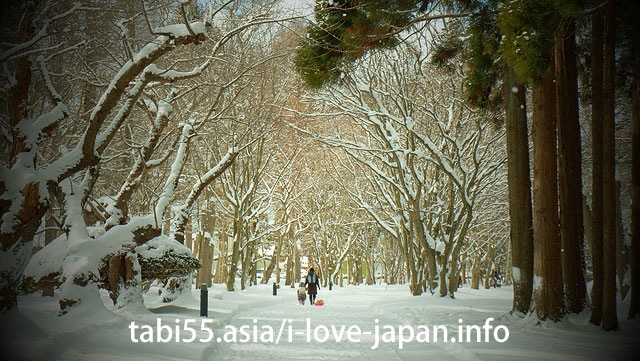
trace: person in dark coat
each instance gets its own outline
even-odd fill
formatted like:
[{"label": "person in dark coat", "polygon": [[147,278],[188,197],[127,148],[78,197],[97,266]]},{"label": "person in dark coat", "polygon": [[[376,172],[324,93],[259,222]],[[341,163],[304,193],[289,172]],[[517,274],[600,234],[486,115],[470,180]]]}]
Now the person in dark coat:
[{"label": "person in dark coat", "polygon": [[315,273],[314,268],[310,268],[305,280],[305,285],[310,298],[310,305],[314,305],[316,298],[318,289],[320,288],[317,275]]}]

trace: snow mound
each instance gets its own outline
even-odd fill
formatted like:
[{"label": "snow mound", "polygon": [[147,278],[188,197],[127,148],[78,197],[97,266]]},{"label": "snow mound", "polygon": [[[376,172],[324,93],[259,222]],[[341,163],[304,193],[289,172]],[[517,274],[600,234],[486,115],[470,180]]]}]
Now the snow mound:
[{"label": "snow mound", "polygon": [[171,237],[161,235],[140,246],[136,247],[136,251],[139,257],[143,278],[148,279],[157,278],[162,279],[174,276],[185,276],[191,272],[201,267],[201,262],[192,256],[191,250]]}]

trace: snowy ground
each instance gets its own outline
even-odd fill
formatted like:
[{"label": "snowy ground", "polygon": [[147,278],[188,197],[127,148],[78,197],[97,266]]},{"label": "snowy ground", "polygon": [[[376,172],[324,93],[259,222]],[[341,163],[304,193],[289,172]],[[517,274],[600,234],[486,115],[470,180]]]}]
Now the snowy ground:
[{"label": "snowy ground", "polygon": [[[347,342],[344,335],[340,343],[330,339],[323,343],[313,341],[307,344],[305,336],[293,335],[291,343],[284,334],[279,344],[255,342],[238,343],[206,342],[132,343],[129,326],[131,321],[155,326],[159,316],[164,324],[175,326],[177,318],[182,326],[187,318],[198,320],[194,328],[200,329],[198,290],[193,290],[194,297],[184,297],[169,305],[161,304],[153,289],[145,295],[145,303],[150,309],[124,313],[114,313],[110,310],[80,309],[75,313],[62,317],[55,316],[57,309],[56,299],[36,296],[21,297],[19,310],[1,318],[4,359],[73,360],[334,360],[606,360],[630,360],[640,346],[640,320],[620,322],[620,331],[607,333],[587,324],[587,314],[573,316],[563,322],[537,324],[533,318],[521,318],[506,314],[511,305],[512,289],[508,287],[488,290],[461,289],[455,300],[428,295],[410,296],[406,286],[365,286],[337,288],[331,291],[321,289],[319,297],[327,303],[323,307],[297,304],[294,289],[283,286],[274,298],[270,286],[251,287],[245,291],[226,293],[220,285],[209,290],[209,317],[215,336],[223,336],[226,325],[248,325],[251,338],[255,319],[258,331],[268,324],[273,328],[276,336],[283,322],[294,333],[306,330],[308,317],[312,330],[319,325],[334,327],[357,325],[365,332],[373,332],[376,318],[382,334],[384,324],[413,326],[445,324],[449,326],[449,338],[455,335],[461,318],[464,324],[483,325],[488,317],[494,318],[493,327],[503,324],[509,327],[509,338],[506,342],[470,343],[451,342],[405,343],[400,350],[397,343],[381,343],[373,351],[374,335],[362,335],[359,343]],[[206,338],[206,331],[197,331],[197,339]],[[620,315],[626,314],[626,305],[620,305]],[[191,336],[183,332],[181,339]]]}]

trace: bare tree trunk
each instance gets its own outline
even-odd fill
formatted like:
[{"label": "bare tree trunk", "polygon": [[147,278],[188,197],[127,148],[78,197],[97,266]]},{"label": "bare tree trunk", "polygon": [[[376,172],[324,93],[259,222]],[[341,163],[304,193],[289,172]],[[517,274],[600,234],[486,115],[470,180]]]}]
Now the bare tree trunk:
[{"label": "bare tree trunk", "polygon": [[278,261],[278,255],[279,251],[278,251],[281,246],[280,242],[278,241],[275,246],[274,251],[271,257],[268,265],[266,269],[267,270],[264,270],[261,282],[263,284],[267,284],[272,274],[276,268]]},{"label": "bare tree trunk", "polygon": [[185,244],[187,247],[188,248],[193,250],[193,240],[192,242],[193,236],[192,227],[192,223],[189,221],[185,230]]},{"label": "bare tree trunk", "polygon": [[365,260],[367,267],[366,285],[374,285],[375,283],[376,276],[375,275],[376,270],[375,269],[375,258],[373,254],[370,254],[369,257],[366,257]]},{"label": "bare tree trunk", "polygon": [[467,283],[467,260],[468,259],[466,255],[465,255],[462,261],[461,273],[461,277],[462,283],[463,285]]},{"label": "bare tree trunk", "polygon": [[533,104],[534,110],[532,131],[534,147],[533,175],[534,247],[534,272],[535,276],[533,293],[535,309],[539,319],[560,320],[564,314],[561,254],[560,250],[561,246],[558,212],[557,169],[556,146],[556,108],[554,74],[553,61],[547,61],[551,68],[533,88]]},{"label": "bare tree trunk", "polygon": [[616,269],[615,192],[615,0],[608,0],[606,8],[606,24],[604,50],[604,95],[602,132],[603,136],[603,266],[603,304],[602,327],[606,330],[617,330],[616,297]]},{"label": "bare tree trunk", "polygon": [[626,296],[629,290],[629,285],[624,283],[624,278],[629,266],[629,249],[624,243],[623,227],[622,223],[621,206],[620,198],[621,184],[617,179],[615,183],[616,193],[616,200],[615,207],[616,211],[615,218],[616,242],[616,270],[618,285],[617,283],[620,299],[625,299]]},{"label": "bare tree trunk", "polygon": [[592,120],[591,124],[592,134],[592,178],[592,238],[592,244],[591,251],[593,280],[591,294],[591,311],[590,322],[595,325],[600,325],[602,318],[603,286],[603,213],[603,179],[602,168],[603,142],[602,135],[603,113],[603,30],[604,25],[603,12],[599,10],[592,15],[591,70],[592,82]]},{"label": "bare tree trunk", "polygon": [[133,252],[128,252],[125,250],[109,259],[108,264],[104,266],[107,267],[107,281],[105,284],[105,289],[109,290],[109,295],[114,305],[118,305],[120,303],[122,305],[128,303],[119,298],[122,296],[126,296],[126,288],[131,287],[136,287],[139,282],[139,275],[135,274],[140,272],[139,265],[137,262],[137,255]]},{"label": "bare tree trunk", "polygon": [[565,292],[566,310],[570,313],[579,313],[583,310],[586,300],[586,291],[584,277],[583,239],[584,235],[582,208],[582,189],[581,142],[578,107],[577,68],[576,63],[575,22],[571,17],[564,21],[556,35],[555,48],[556,100],[558,143],[558,185],[560,208],[560,225],[562,248],[562,269]]},{"label": "bare tree trunk", "polygon": [[212,263],[213,259],[214,247],[213,240],[208,237],[203,237],[200,241],[200,252],[199,257],[201,261],[202,266],[198,272],[197,277],[196,283],[198,286],[205,283],[211,288],[212,280]]},{"label": "bare tree trunk", "polygon": [[281,274],[280,263],[280,259],[282,247],[283,246],[282,235],[279,234],[278,239],[278,246],[275,251],[276,251],[276,262],[275,266],[276,278],[276,283],[280,283]]},{"label": "bare tree trunk", "polygon": [[509,243],[508,246],[507,250],[506,265],[505,271],[504,280],[503,284],[506,286],[512,285],[513,281],[512,267],[510,253],[511,255],[511,243]]},{"label": "bare tree trunk", "polygon": [[516,81],[514,72],[511,66],[505,64],[504,74],[505,117],[507,141],[509,201],[511,260],[513,271],[514,293],[512,310],[523,313],[528,313],[531,303],[533,272],[533,225],[531,203],[531,189],[526,107],[526,88]]},{"label": "bare tree trunk", "polygon": [[427,266],[428,275],[427,276],[427,282],[429,285],[429,290],[431,291],[435,288],[434,281],[435,277],[437,276],[437,272],[435,250],[431,248],[427,248],[425,254]]},{"label": "bare tree trunk", "polygon": [[293,255],[291,254],[294,250],[290,249],[290,253],[287,256],[286,269],[285,276],[286,274],[285,281],[285,285],[291,285],[292,283],[293,269]]},{"label": "bare tree trunk", "polygon": [[227,279],[227,270],[228,238],[225,232],[221,231],[218,234],[218,260],[215,274],[214,279],[214,283],[219,284],[225,283]]},{"label": "bare tree trunk", "polygon": [[245,248],[245,250],[240,252],[240,262],[241,266],[240,273],[240,282],[241,290],[245,290],[246,286],[248,267],[247,263],[248,259],[247,253]]},{"label": "bare tree trunk", "polygon": [[472,280],[471,281],[471,288],[476,290],[479,289],[480,277],[480,263],[481,263],[479,255],[476,255],[474,258],[473,263],[471,267]]},{"label": "bare tree trunk", "polygon": [[451,264],[451,268],[449,274],[448,286],[449,290],[449,296],[453,297],[455,290],[456,292],[460,283],[460,270],[462,267],[460,260],[460,250],[463,242],[457,242],[453,250],[451,258],[452,259]]},{"label": "bare tree trunk", "polygon": [[583,206],[582,204],[583,212],[583,219],[585,234],[585,240],[587,245],[590,252],[593,247],[593,216],[586,197],[583,197]]},{"label": "bare tree trunk", "polygon": [[439,289],[440,297],[444,297],[448,294],[447,279],[448,274],[449,270],[448,266],[448,262],[447,262],[451,247],[451,243],[447,243],[444,250],[443,254],[439,256],[441,265],[439,278],[440,282],[439,285]]},{"label": "bare tree trunk", "polygon": [[[209,288],[212,284],[212,272],[214,249],[214,243],[212,239],[216,225],[215,215],[210,213],[212,210],[205,209],[203,213],[201,213],[201,226],[202,228],[196,237],[199,237],[199,248],[198,257],[203,265],[197,273],[196,286],[199,287],[202,283],[206,283]],[[188,243],[189,237],[185,237]]]},{"label": "bare tree trunk", "polygon": [[228,270],[227,279],[226,281],[227,291],[234,291],[234,287],[236,275],[237,267],[240,256],[240,236],[237,232],[237,225],[233,227],[236,228],[235,235],[233,242],[232,253],[232,258]]},{"label": "bare tree trunk", "polygon": [[634,29],[634,59],[632,100],[633,98],[632,109],[632,194],[631,217],[631,249],[630,264],[631,286],[631,297],[628,318],[635,318],[640,312],[640,27],[635,26]]},{"label": "bare tree trunk", "polygon": [[297,244],[294,240],[294,261],[293,274],[293,278],[292,285],[295,285],[300,280],[301,276],[301,265],[300,252],[297,246]]}]

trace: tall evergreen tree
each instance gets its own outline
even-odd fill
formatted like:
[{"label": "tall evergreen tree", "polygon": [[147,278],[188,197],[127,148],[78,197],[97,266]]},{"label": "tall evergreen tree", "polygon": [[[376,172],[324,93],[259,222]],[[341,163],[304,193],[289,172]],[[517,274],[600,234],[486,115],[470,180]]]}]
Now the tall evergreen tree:
[{"label": "tall evergreen tree", "polygon": [[564,315],[564,305],[561,246],[558,212],[558,197],[556,139],[557,135],[556,96],[556,84],[553,58],[555,30],[553,24],[560,24],[560,16],[553,8],[552,3],[547,1],[521,0],[507,3],[502,7],[499,17],[499,25],[503,35],[501,43],[501,53],[513,67],[519,80],[530,84],[532,88],[533,110],[533,215],[534,251],[534,284],[533,289],[534,307],[539,318],[558,320]]},{"label": "tall evergreen tree", "polygon": [[629,314],[628,318],[635,318],[640,312],[640,27],[635,26],[633,33],[633,47],[634,61],[632,91],[632,199],[631,222],[631,232],[632,236],[631,247],[630,267],[631,271],[631,294]]},{"label": "tall evergreen tree", "polygon": [[615,31],[616,23],[615,0],[608,0],[606,5],[604,51],[604,95],[602,137],[603,151],[602,155],[603,159],[603,255],[603,303],[602,326],[605,330],[617,330],[616,295],[616,220],[615,199],[616,195],[615,184]]},{"label": "tall evergreen tree", "polygon": [[581,142],[578,106],[577,64],[576,53],[575,30],[575,20],[571,17],[566,17],[561,23],[555,38],[555,69],[557,114],[558,148],[558,183],[560,207],[561,242],[563,251],[562,266],[567,311],[571,313],[580,313],[585,305],[586,291],[584,275],[585,269],[583,251],[584,233],[582,207],[582,173]]},{"label": "tall evergreen tree", "polygon": [[600,325],[602,319],[603,281],[603,225],[602,168],[602,153],[603,93],[603,44],[604,14],[603,10],[597,10],[592,15],[591,46],[591,58],[592,108],[591,130],[592,134],[592,233],[593,239],[591,249],[593,282],[591,293],[591,311],[590,322],[595,325]]},{"label": "tall evergreen tree", "polygon": [[554,83],[553,63],[549,61],[551,69],[532,87],[533,109],[533,121],[532,125],[533,145],[533,216],[534,238],[534,285],[533,290],[534,306],[539,319],[559,320],[564,314],[562,269],[561,265],[560,240],[558,212],[558,199],[556,149],[556,124],[557,120],[555,109],[556,98]]},{"label": "tall evergreen tree", "polygon": [[525,87],[516,81],[514,71],[509,65],[504,64],[504,75],[505,123],[507,143],[508,165],[509,203],[511,253],[513,269],[518,271],[513,274],[514,297],[513,302],[513,311],[527,314],[530,308],[533,282],[533,234],[529,158]]}]

